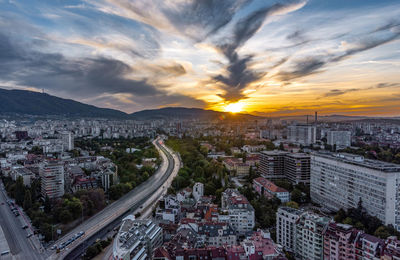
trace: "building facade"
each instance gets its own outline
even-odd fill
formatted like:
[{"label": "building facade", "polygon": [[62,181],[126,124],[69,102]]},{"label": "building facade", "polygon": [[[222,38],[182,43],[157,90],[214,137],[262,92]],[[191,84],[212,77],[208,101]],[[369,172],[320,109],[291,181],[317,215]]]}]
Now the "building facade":
[{"label": "building facade", "polygon": [[302,211],[293,208],[287,207],[279,207],[276,216],[276,239],[277,243],[281,245],[287,251],[291,252],[295,252],[296,246],[296,223],[302,213]]},{"label": "building facade", "polygon": [[290,194],[287,190],[276,185],[273,182],[266,179],[262,177],[258,177],[253,180],[253,188],[259,195],[264,196],[268,198],[272,198],[275,196],[283,203],[291,201],[290,200]]},{"label": "building facade", "polygon": [[332,130],[327,132],[327,143],[332,146],[336,145],[338,147],[347,147],[351,146],[351,132],[349,131],[336,131]]},{"label": "building facade", "polygon": [[309,186],[310,184],[310,155],[302,153],[289,153],[284,158],[284,174],[287,180],[293,184],[293,185],[302,184]]},{"label": "building facade", "polygon": [[287,127],[287,138],[289,142],[297,143],[308,146],[309,145],[314,144],[316,141],[316,127],[313,125],[291,125]]},{"label": "building facade", "polygon": [[41,193],[43,197],[48,196],[50,199],[62,197],[64,194],[64,166],[56,163],[49,163],[41,169],[39,171],[41,182]]},{"label": "building facade", "polygon": [[282,151],[275,150],[273,151],[264,151],[260,152],[260,158],[259,171],[261,175],[265,178],[272,180],[277,179],[281,179],[285,177],[284,172],[284,164],[285,156],[289,153]]},{"label": "building facade", "polygon": [[400,224],[400,165],[378,161],[365,159],[361,156],[348,154],[314,153],[311,157],[311,185],[310,192],[312,201],[316,202],[328,209],[334,211],[341,209],[356,208],[360,200],[367,213],[378,218],[387,225],[392,224],[399,230]]}]

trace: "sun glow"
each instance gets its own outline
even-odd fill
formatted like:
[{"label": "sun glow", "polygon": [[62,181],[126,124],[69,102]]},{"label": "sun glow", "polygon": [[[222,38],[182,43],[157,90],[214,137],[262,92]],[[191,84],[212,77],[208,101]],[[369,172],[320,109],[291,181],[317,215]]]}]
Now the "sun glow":
[{"label": "sun glow", "polygon": [[242,103],[236,102],[238,103],[231,103],[227,105],[224,109],[226,112],[236,113],[244,111],[243,110],[244,104]]}]

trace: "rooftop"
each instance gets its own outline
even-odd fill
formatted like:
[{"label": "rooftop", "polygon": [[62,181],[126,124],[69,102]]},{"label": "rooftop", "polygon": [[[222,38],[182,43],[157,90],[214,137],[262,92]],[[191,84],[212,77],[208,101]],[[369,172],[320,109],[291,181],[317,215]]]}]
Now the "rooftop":
[{"label": "rooftop", "polygon": [[353,154],[345,153],[333,153],[325,151],[324,152],[314,153],[312,154],[315,156],[321,157],[346,163],[375,170],[385,172],[399,172],[400,174],[400,165],[398,164],[385,162],[376,160],[366,159],[362,156]]}]

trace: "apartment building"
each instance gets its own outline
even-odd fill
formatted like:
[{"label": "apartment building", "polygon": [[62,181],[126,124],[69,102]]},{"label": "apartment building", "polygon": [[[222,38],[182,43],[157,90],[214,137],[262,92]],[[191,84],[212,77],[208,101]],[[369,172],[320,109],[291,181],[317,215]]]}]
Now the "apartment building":
[{"label": "apartment building", "polygon": [[303,153],[288,153],[284,158],[284,174],[287,180],[294,185],[300,184],[301,183],[306,185],[310,185],[310,155]]},{"label": "apartment building", "polygon": [[359,201],[362,200],[362,205],[370,215],[375,216],[387,225],[392,224],[400,231],[400,210],[399,206],[400,200],[400,165],[373,160],[365,159],[361,156],[351,154],[315,153],[311,155],[311,186],[310,191],[312,200],[332,211],[336,211],[341,208],[346,209],[356,207]]},{"label": "apartment building", "polygon": [[285,178],[284,171],[284,162],[285,156],[290,153],[283,151],[275,150],[273,151],[264,151],[260,152],[260,161],[259,168],[258,168],[261,175],[265,178],[272,180]]},{"label": "apartment building", "polygon": [[304,125],[301,124],[297,125],[291,125],[287,127],[287,138],[289,142],[298,143],[307,146],[315,143],[316,141],[316,127],[313,125]]},{"label": "apartment building", "polygon": [[355,246],[356,242],[359,238],[362,232],[356,229],[350,225],[341,224],[330,222],[324,232],[324,260],[342,260],[355,259]]},{"label": "apartment building", "polygon": [[243,234],[252,230],[255,224],[255,214],[254,209],[247,199],[236,190],[234,189],[226,189],[222,194],[221,205],[222,203],[222,208],[229,216],[229,223],[239,234]]},{"label": "apartment building", "polygon": [[295,185],[302,183],[306,185],[310,185],[310,156],[306,154],[302,153],[291,153],[283,151],[273,150],[275,151],[264,151],[260,153],[260,159],[259,172],[263,177],[271,180],[284,178],[291,182],[294,186]]},{"label": "apartment building", "polygon": [[327,142],[328,144],[333,146],[335,145],[338,147],[347,147],[351,146],[351,132],[349,131],[336,131],[332,130],[327,132]]},{"label": "apartment building", "polygon": [[193,196],[196,201],[196,202],[200,200],[204,195],[204,184],[199,182],[196,182],[193,187],[193,191],[192,192]]},{"label": "apartment building", "polygon": [[266,179],[262,177],[258,177],[253,180],[253,189],[260,195],[266,197],[270,199],[276,196],[280,201],[284,203],[290,201],[290,194],[287,190],[276,185],[273,182]]},{"label": "apartment building", "polygon": [[296,237],[295,254],[297,259],[306,260],[323,260],[324,258],[323,250],[324,248],[323,233],[330,220],[329,218],[320,216],[310,212],[306,212],[301,214],[299,219],[296,223]]},{"label": "apartment building", "polygon": [[113,259],[120,259],[127,260],[134,259],[139,260],[150,259],[153,254],[154,250],[162,245],[163,241],[163,233],[162,229],[151,220],[135,220],[134,216],[130,215],[122,220],[122,224],[114,241],[113,248]]},{"label": "apartment building", "polygon": [[300,216],[303,212],[299,210],[293,208],[287,207],[279,207],[276,216],[276,239],[277,243],[281,245],[287,251],[291,252],[295,252],[296,244],[296,223]]},{"label": "apartment building", "polygon": [[49,196],[50,199],[62,197],[64,194],[64,166],[57,163],[49,163],[39,170],[39,175],[41,179],[41,193],[43,197]]}]

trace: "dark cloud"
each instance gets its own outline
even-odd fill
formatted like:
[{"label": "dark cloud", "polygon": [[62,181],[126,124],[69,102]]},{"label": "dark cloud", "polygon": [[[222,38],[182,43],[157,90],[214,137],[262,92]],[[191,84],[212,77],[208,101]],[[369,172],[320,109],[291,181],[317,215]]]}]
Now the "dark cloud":
[{"label": "dark cloud", "polygon": [[342,95],[347,93],[352,92],[358,91],[361,89],[353,88],[351,89],[347,89],[343,90],[335,89],[331,90],[323,96],[326,97],[330,97]]},{"label": "dark cloud", "polygon": [[292,2],[284,4],[278,3],[271,6],[260,9],[239,20],[235,25],[232,38],[227,42],[217,45],[218,50],[227,58],[229,63],[226,69],[227,75],[220,74],[212,78],[222,84],[222,89],[226,92],[221,97],[228,101],[234,102],[246,97],[242,94],[242,90],[248,86],[249,84],[262,78],[267,73],[263,72],[258,72],[248,67],[252,60],[253,56],[249,55],[244,57],[239,57],[237,50],[251,38],[262,26],[266,18],[289,8],[293,5],[299,4],[299,2]]},{"label": "dark cloud", "polygon": [[[299,78],[305,77],[317,73],[322,72],[321,69],[326,66],[335,63],[339,62],[354,55],[394,41],[400,38],[400,24],[396,23],[390,22],[369,33],[368,35],[364,35],[364,37],[361,41],[345,51],[343,53],[331,54],[323,56],[313,56],[301,59],[295,62],[292,67],[292,70],[286,71],[282,71],[277,74],[278,78],[283,81],[288,82],[294,79]],[[377,34],[378,31],[380,33],[385,32],[385,35]]]},{"label": "dark cloud", "polygon": [[164,11],[165,15],[178,31],[194,40],[199,42],[202,41],[209,36],[214,34],[230,22],[237,11],[252,1],[253,0],[195,0],[191,1],[186,1],[173,8],[165,8]]},{"label": "dark cloud", "polygon": [[[144,106],[151,104],[163,104],[166,102],[179,104],[181,101],[190,102],[197,105],[201,103],[192,98],[181,95],[172,95],[167,93],[158,87],[151,84],[146,80],[133,80],[126,77],[137,72],[123,62],[118,60],[103,57],[91,58],[72,59],[59,54],[52,54],[35,51],[33,46],[29,49],[23,48],[10,38],[5,35],[0,33],[0,77],[4,80],[12,81],[19,85],[29,86],[57,93],[63,93],[74,98],[85,99],[91,98],[105,94],[131,94],[129,96],[134,103]],[[185,72],[184,68],[179,64],[174,64],[174,67],[160,67],[160,70],[168,71],[177,70],[180,75]]]}]

